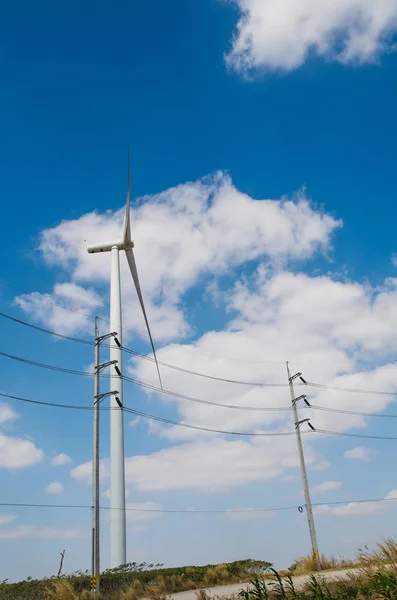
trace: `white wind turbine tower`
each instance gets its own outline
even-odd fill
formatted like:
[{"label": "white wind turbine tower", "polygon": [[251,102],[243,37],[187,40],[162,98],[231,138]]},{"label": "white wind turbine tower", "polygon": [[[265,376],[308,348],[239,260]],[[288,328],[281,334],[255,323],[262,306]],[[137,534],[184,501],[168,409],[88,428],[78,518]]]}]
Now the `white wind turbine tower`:
[{"label": "white wind turbine tower", "polygon": [[110,567],[114,568],[126,563],[126,528],[125,495],[124,433],[123,414],[122,339],[122,319],[119,251],[124,249],[141,307],[155,359],[161,387],[161,379],[154,346],[142,295],[133,250],[134,244],[131,239],[130,216],[130,163],[128,155],[128,190],[125,210],[124,229],[123,238],[91,245],[87,244],[88,253],[111,252],[110,310],[110,317],[111,329],[116,332],[120,347],[112,345],[110,349],[110,361],[117,361],[114,368],[119,378],[117,386],[110,382],[111,388],[118,387],[118,403],[114,395],[110,396],[111,407],[110,418]]}]

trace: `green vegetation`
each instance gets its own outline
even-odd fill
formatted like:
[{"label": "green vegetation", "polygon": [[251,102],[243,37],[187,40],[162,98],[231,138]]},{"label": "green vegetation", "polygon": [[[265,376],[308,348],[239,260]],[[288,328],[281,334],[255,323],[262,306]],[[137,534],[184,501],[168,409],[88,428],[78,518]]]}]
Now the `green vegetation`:
[{"label": "green vegetation", "polygon": [[[270,563],[263,561],[245,560],[227,564],[163,569],[162,565],[151,565],[131,563],[119,569],[110,570],[104,573],[101,580],[102,588],[101,600],[166,600],[169,594],[191,589],[202,590],[197,593],[197,600],[397,600],[397,542],[389,539],[377,545],[376,551],[360,551],[355,562],[322,557],[322,567],[327,568],[342,568],[355,567],[353,574],[348,571],[343,579],[327,582],[320,574],[310,575],[309,581],[300,585],[293,578],[299,573],[306,572],[312,566],[308,557],[304,557],[295,562],[289,571],[279,573],[272,568]],[[90,596],[90,581],[89,574],[80,572],[69,576],[40,580],[28,579],[17,584],[0,583],[0,600],[88,600]],[[205,589],[213,586],[243,582],[250,580],[250,587],[240,591],[239,596],[227,599],[216,596],[210,597]]]},{"label": "green vegetation", "polygon": [[[272,563],[248,559],[226,564],[169,568],[163,568],[161,564],[153,565],[130,563],[117,569],[105,571],[101,578],[101,600],[137,600],[143,597],[158,600],[165,597],[169,594],[187,590],[204,588],[219,585],[244,582],[255,576],[262,575]],[[28,579],[19,583],[9,584],[5,581],[0,584],[0,600],[80,600],[89,597],[90,583],[90,577],[88,572],[78,572],[64,577],[38,580]]]},{"label": "green vegetation", "polygon": [[[308,584],[299,587],[293,580],[290,573],[283,579],[273,568],[268,571],[271,575],[269,579],[260,578],[256,577],[252,579],[248,590],[241,590],[239,595],[242,600],[397,600],[397,542],[391,538],[377,545],[377,549],[373,552],[359,550],[354,573],[348,573],[346,577],[333,582],[327,582],[320,575],[311,575]],[[307,565],[307,556],[293,564],[294,574],[300,568],[304,570]],[[337,561],[336,568],[350,566],[344,561]],[[335,558],[325,562],[326,565],[334,564]]]}]

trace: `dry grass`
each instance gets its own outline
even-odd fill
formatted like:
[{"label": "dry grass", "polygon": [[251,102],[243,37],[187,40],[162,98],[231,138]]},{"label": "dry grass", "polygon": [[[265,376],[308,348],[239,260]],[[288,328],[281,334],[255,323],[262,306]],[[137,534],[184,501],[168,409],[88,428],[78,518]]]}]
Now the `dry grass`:
[{"label": "dry grass", "polygon": [[[324,555],[320,555],[320,567],[321,571],[345,569],[359,566],[359,560],[349,560],[332,556],[328,557]],[[306,555],[295,561],[288,571],[294,575],[294,576],[303,575],[314,573],[317,571],[317,565],[313,555]]]},{"label": "dry grass", "polygon": [[79,596],[77,596],[69,582],[61,579],[62,580],[54,581],[53,588],[48,590],[48,600],[79,600]]},{"label": "dry grass", "polygon": [[393,570],[397,572],[397,541],[391,538],[388,538],[377,544],[377,549],[371,551],[367,550],[358,552],[358,560],[360,564],[364,569],[369,570],[378,569],[387,565],[388,570]]}]

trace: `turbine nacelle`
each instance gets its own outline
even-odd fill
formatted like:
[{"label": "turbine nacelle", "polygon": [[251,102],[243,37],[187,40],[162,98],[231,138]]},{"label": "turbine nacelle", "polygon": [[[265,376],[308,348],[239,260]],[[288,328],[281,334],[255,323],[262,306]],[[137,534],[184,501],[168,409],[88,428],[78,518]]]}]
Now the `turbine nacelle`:
[{"label": "turbine nacelle", "polygon": [[87,248],[88,253],[92,253],[109,252],[115,247],[119,250],[128,250],[134,248],[134,242],[132,241],[113,240],[114,241],[108,241],[103,243],[93,244],[89,244],[85,241]]}]

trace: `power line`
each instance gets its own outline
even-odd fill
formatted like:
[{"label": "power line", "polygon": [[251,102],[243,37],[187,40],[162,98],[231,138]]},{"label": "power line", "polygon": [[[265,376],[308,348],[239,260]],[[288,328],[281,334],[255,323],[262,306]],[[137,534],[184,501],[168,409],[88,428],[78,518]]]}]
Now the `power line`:
[{"label": "power line", "polygon": [[92,377],[94,373],[89,373],[87,372],[59,367],[42,363],[41,363],[13,355],[7,354],[9,353],[0,352],[0,355],[13,360],[34,366],[54,371],[85,376]]},{"label": "power line", "polygon": [[[66,409],[93,410],[93,406],[76,405],[64,404],[41,401],[20,397],[4,393],[0,393],[0,396],[11,399],[28,403]],[[340,409],[336,409],[314,405],[311,405],[310,408],[315,410],[331,412],[339,414],[344,414],[367,417],[392,418],[397,418],[397,414],[384,414],[370,413],[355,411],[351,411]],[[266,411],[277,411],[290,412],[290,407],[266,407]],[[101,405],[100,410],[112,410],[110,407],[102,406]]]},{"label": "power line", "polygon": [[[145,413],[129,407],[124,406],[124,410],[129,413],[149,419],[177,426],[198,430],[227,435],[246,436],[262,436],[260,437],[271,436],[290,435],[294,432],[276,432],[272,433],[246,432],[237,432],[207,428],[186,423],[174,421],[169,419]],[[88,410],[93,410],[93,407],[87,406],[63,404],[28,399],[0,392],[0,396],[15,400],[33,404],[67,409]],[[372,439],[378,439],[393,440],[397,438],[393,437],[377,436],[370,436],[362,434],[352,434],[341,432],[335,432],[316,429],[316,432],[331,435],[367,438]],[[382,415],[349,411],[348,414],[379,417],[388,417],[395,418],[397,415]],[[337,413],[341,412],[345,413],[346,411],[333,410],[323,407],[311,406],[316,410],[330,410]],[[269,411],[285,410],[289,411],[289,408],[268,408]],[[100,406],[100,410],[118,410],[117,408],[113,409],[109,407]],[[311,432],[301,432],[306,434]]]},{"label": "power line", "polygon": [[174,421],[169,419],[146,413],[131,408],[125,407],[122,409],[126,412],[152,420],[187,428],[197,430],[221,434],[239,436],[245,436],[268,437],[287,436],[294,435],[295,431],[289,432],[243,432],[227,431],[197,426],[186,423]]},{"label": "power line", "polygon": [[[182,372],[204,378],[227,383],[249,386],[262,387],[286,387],[286,384],[282,383],[269,383],[246,381],[230,379],[206,374],[185,368],[162,361],[158,359],[158,364],[165,367]],[[126,347],[122,347],[122,350],[130,354],[140,357],[140,358],[154,362],[154,359],[151,357],[137,352]]]},{"label": "power line", "polygon": [[333,435],[338,436],[358,438],[367,439],[390,440],[397,440],[397,436],[379,436],[373,435],[359,434],[344,432],[337,432],[319,429],[315,429],[315,432],[328,435]]},{"label": "power line", "polygon": [[[159,360],[157,360],[158,364],[165,367],[182,372],[209,379],[223,382],[241,385],[262,387],[266,386],[279,387],[285,387],[285,384],[269,384],[258,382],[236,380],[224,378],[202,373],[188,369]],[[0,316],[1,316],[17,323],[50,335],[66,340],[93,346],[94,342],[92,341],[65,335],[51,330],[49,330],[6,314],[7,313],[0,312]],[[149,356],[126,347],[122,345],[121,350],[134,356],[156,363],[155,359]],[[109,348],[116,347],[109,344]]]},{"label": "power line", "polygon": [[[138,411],[132,408],[124,406],[123,409],[126,412],[164,423],[191,429],[227,435],[244,436],[259,436],[263,437],[268,436],[280,436],[293,435],[294,432],[271,432],[267,433],[253,432],[238,432],[214,429],[171,420],[166,418],[161,417]],[[34,400],[24,398],[3,393],[0,393],[0,396],[9,398],[15,400],[34,404],[66,409],[93,410],[93,407],[76,405],[61,404]],[[104,407],[100,406],[100,410],[118,410],[118,408]]]},{"label": "power line", "polygon": [[380,418],[397,418],[397,414],[372,413],[339,409],[329,407],[325,407],[316,405],[310,405],[310,408],[316,410],[342,414],[358,416]]},{"label": "power line", "polygon": [[17,323],[28,327],[66,340],[80,343],[93,346],[95,342],[88,340],[86,340],[79,338],[69,336],[50,330],[41,327],[9,315],[5,314],[7,313],[0,312],[0,316]]},{"label": "power line", "polygon": [[[158,360],[159,365],[175,370],[200,377],[212,380],[228,383],[248,386],[263,387],[286,387],[288,384],[280,383],[270,383],[246,381],[230,379],[207,374],[196,371],[168,363],[164,361]],[[374,395],[385,395],[396,396],[397,392],[351,388],[317,383],[313,382],[305,382],[307,386],[320,389],[339,391],[350,393],[358,393]],[[0,312],[0,316],[15,322],[39,331],[67,340],[93,346],[95,342],[88,340],[69,336],[50,330],[35,325]],[[149,356],[124,346],[120,347],[124,352],[155,363],[155,359]],[[168,394],[176,394],[151,385],[154,390],[158,390]],[[131,378],[131,382],[141,385],[145,385],[150,386],[150,384],[145,384]],[[83,374],[82,372],[73,371],[74,374]],[[363,416],[378,416],[369,414]],[[35,366],[41,366],[38,362]],[[254,406],[252,410],[258,410]],[[87,376],[92,374],[83,373]],[[297,385],[303,385],[298,382]],[[36,364],[32,362],[28,364]],[[63,372],[70,372],[68,370]]]},{"label": "power line", "polygon": [[[92,411],[94,406],[73,405],[48,402],[29,399],[24,398],[4,393],[0,393],[0,396],[22,402],[36,405],[40,405],[59,408],[68,409],[87,410]],[[100,406],[100,410],[112,410],[111,407]]]},{"label": "power line", "polygon": [[[227,435],[246,436],[273,437],[295,435],[296,432],[270,432],[266,433],[254,432],[256,433],[240,432],[226,431],[202,427],[175,421],[138,411],[132,408],[124,407],[125,411],[148,419],[162,422],[186,428],[205,431]],[[367,439],[390,440],[397,440],[397,437],[389,436],[378,436],[340,432],[318,429],[313,427],[313,428],[307,431],[301,431],[301,434],[306,435],[312,435],[316,433],[328,435],[342,436]]]},{"label": "power line", "polygon": [[311,382],[307,382],[306,385],[316,388],[328,390],[341,391],[351,393],[356,393],[376,395],[387,395],[396,396],[397,392],[384,391],[363,389],[352,388],[322,384]]},{"label": "power line", "polygon": [[[303,508],[301,504],[292,506],[287,506],[264,508],[240,509],[170,509],[125,507],[126,511],[141,513],[178,514],[246,514],[272,512],[276,512],[297,510]],[[51,508],[74,509],[84,509],[91,510],[93,505],[57,504],[31,503],[1,502],[0,507],[29,508]],[[397,501],[397,498],[388,498],[366,499],[350,500],[312,503],[314,507],[331,506],[338,506],[354,504],[368,504]],[[100,506],[100,510],[125,510],[117,507]]]},{"label": "power line", "polygon": [[[0,280],[0,284],[16,291],[21,294],[33,297],[33,299],[56,307],[69,312],[79,314],[88,318],[91,319],[93,318],[91,314],[87,313],[74,309],[68,308],[62,305],[46,299],[33,295],[40,292],[29,293],[18,288],[8,283],[3,280]],[[123,330],[135,334],[142,335],[142,332],[139,332],[132,330],[123,327]],[[103,318],[99,317],[97,318],[108,325],[113,325],[111,322]],[[147,333],[144,334],[148,337]]]},{"label": "power line", "polygon": [[[243,406],[228,404],[224,404],[198,398],[159,388],[159,387],[143,382],[127,376],[122,376],[123,380],[153,391],[181,399],[190,401],[202,404],[238,410],[257,411],[269,411],[267,407]],[[38,362],[27,359],[6,353],[0,351],[0,356],[3,356],[13,360],[41,368],[64,373],[84,376],[89,377],[93,377],[93,373],[65,368]],[[103,377],[110,378],[120,378],[117,376],[104,374]],[[285,410],[281,407],[274,410]],[[274,384],[278,386],[282,384]]]},{"label": "power line", "polygon": [[[143,382],[127,376],[123,376],[123,380],[133,384],[156,392],[162,394],[168,395],[176,398],[201,404],[236,410],[240,410],[262,412],[274,412],[290,410],[290,407],[267,407],[241,406],[230,404],[224,404],[198,398],[159,388],[159,387]],[[92,377],[93,373],[54,366],[29,360],[2,352],[0,352],[0,355],[22,363],[63,373]],[[312,407],[316,410],[371,417],[384,417],[395,418],[397,415],[385,415],[369,413],[363,413],[356,411],[345,411],[341,409],[336,409],[312,405]],[[117,378],[117,376],[108,375],[104,374],[103,376],[109,378]]]}]

